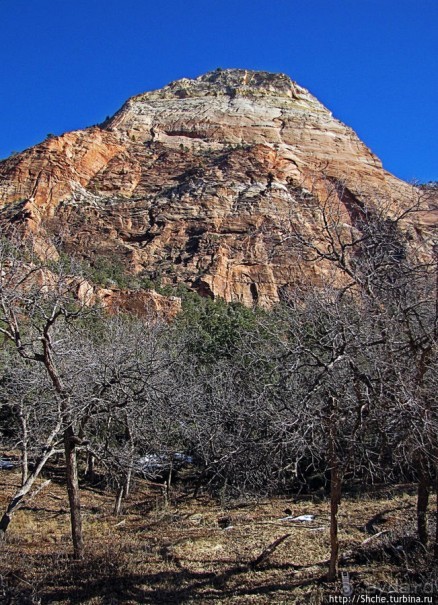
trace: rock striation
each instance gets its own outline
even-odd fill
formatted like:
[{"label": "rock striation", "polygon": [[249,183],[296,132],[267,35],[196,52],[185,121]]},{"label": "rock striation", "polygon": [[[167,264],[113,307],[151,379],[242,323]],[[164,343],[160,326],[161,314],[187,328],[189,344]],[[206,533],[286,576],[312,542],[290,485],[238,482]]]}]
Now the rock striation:
[{"label": "rock striation", "polygon": [[[202,294],[251,305],[255,303],[270,307],[299,280],[323,280],[326,266],[310,266],[304,277],[289,237],[293,231],[311,239],[323,228],[316,206],[339,204],[345,225],[353,229],[358,208],[366,204],[386,208],[389,214],[410,205],[417,194],[416,189],[385,171],[380,161],[350,128],[338,121],[316,98],[285,75],[239,69],[217,70],[194,79],[181,79],[155,91],[140,94],[128,100],[116,114],[101,125],[52,138],[0,163],[0,211],[3,222],[22,225],[43,240],[49,234],[57,234],[65,251],[90,260],[101,257],[123,263],[127,271],[167,284],[185,283]],[[430,229],[437,217],[432,210],[425,224],[414,227],[427,248],[430,243]]]}]

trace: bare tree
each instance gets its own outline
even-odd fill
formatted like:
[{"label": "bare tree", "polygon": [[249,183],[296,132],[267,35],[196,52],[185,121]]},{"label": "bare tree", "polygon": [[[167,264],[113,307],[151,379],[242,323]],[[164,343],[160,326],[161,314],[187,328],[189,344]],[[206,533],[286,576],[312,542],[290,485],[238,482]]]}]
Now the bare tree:
[{"label": "bare tree", "polygon": [[147,453],[161,454],[178,447],[178,441],[174,410],[171,403],[175,388],[170,369],[175,364],[177,352],[171,351],[166,327],[156,323],[143,322],[133,318],[116,317],[108,318],[94,345],[95,366],[93,396],[82,424],[92,451],[106,470],[107,476],[116,488],[115,513],[120,514],[123,498],[129,495],[133,472],[139,465],[138,460]]},{"label": "bare tree", "polygon": [[[17,354],[29,364],[39,364],[45,373],[57,405],[57,422],[46,441],[43,453],[29,476],[11,502],[2,522],[2,531],[6,531],[14,510],[28,492],[48,459],[54,453],[56,440],[61,430],[66,464],[66,478],[70,509],[74,556],[80,558],[84,555],[76,451],[79,439],[75,432],[75,412],[70,388],[61,371],[62,358],[68,357],[68,326],[83,314],[83,307],[73,298],[70,278],[62,271],[55,272],[39,250],[39,255],[33,252],[33,248],[24,242],[17,244],[12,240],[2,239],[0,243],[0,335],[13,345]],[[59,334],[62,327],[64,335]]]},{"label": "bare tree", "polygon": [[[295,420],[298,409],[305,415],[313,428],[308,445],[309,455],[324,458],[331,475],[331,552],[329,578],[335,578],[338,552],[337,517],[343,475],[359,472],[381,477],[392,473],[385,463],[383,450],[388,451],[388,430],[395,460],[412,471],[419,470],[418,527],[420,539],[426,542],[425,523],[428,491],[436,463],[436,443],[437,411],[432,394],[433,368],[436,361],[436,306],[435,269],[430,253],[412,233],[415,214],[422,211],[420,198],[397,215],[392,204],[381,200],[371,200],[365,205],[339,183],[327,182],[326,196],[309,193],[303,199],[299,212],[307,211],[318,217],[321,230],[310,235],[296,229],[293,214],[289,224],[284,224],[281,245],[287,244],[302,266],[303,273],[313,266],[322,267],[321,280],[325,285],[304,289],[301,297],[297,286],[289,298],[286,316],[283,320],[288,335],[278,340],[283,352],[280,366],[281,383],[290,397],[290,437],[293,441],[304,428]],[[410,412],[397,416],[401,408]]]},{"label": "bare tree", "polygon": [[[338,291],[342,297],[350,290],[356,300],[369,334],[364,334],[357,352],[368,356],[368,366],[373,368],[374,374],[370,375],[369,370],[361,373],[365,380],[375,387],[379,378],[384,386],[379,408],[381,424],[392,434],[392,440],[397,452],[403,452],[404,462],[410,457],[409,467],[418,471],[418,530],[420,541],[427,543],[426,514],[429,487],[432,481],[437,455],[436,433],[437,411],[430,386],[436,361],[436,312],[435,265],[430,252],[423,248],[421,240],[412,235],[412,224],[423,209],[420,198],[398,215],[385,200],[371,201],[368,206],[359,203],[352,194],[338,185],[328,196],[324,203],[315,205],[323,227],[316,240],[307,239],[298,233],[292,234],[305,262],[320,262],[333,265],[342,277],[338,279]],[[375,371],[377,358],[386,373]],[[348,226],[343,218],[348,214],[353,225]],[[410,411],[400,415],[401,408]],[[360,367],[353,358],[350,363]],[[345,327],[350,330],[347,317]]]}]

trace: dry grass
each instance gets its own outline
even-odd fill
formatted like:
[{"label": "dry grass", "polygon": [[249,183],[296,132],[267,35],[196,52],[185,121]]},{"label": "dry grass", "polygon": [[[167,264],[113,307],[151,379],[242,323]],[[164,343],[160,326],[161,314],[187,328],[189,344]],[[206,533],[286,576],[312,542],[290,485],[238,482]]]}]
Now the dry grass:
[{"label": "dry grass", "polygon": [[[319,581],[327,569],[320,563],[328,558],[328,503],[296,502],[281,498],[257,502],[243,502],[225,510],[208,498],[192,500],[175,493],[170,505],[165,509],[159,489],[139,480],[132,496],[126,502],[123,516],[115,518],[112,513],[113,499],[111,494],[89,488],[83,488],[84,528],[87,551],[85,560],[79,563],[70,559],[69,520],[66,495],[62,485],[52,482],[30,505],[17,513],[12,522],[0,558],[3,596],[6,603],[23,605],[41,603],[131,604],[136,603],[166,604],[175,603],[195,604],[222,603],[230,604],[317,603],[340,587]],[[428,562],[424,553],[407,554],[407,541],[401,550],[393,545],[398,540],[408,540],[412,534],[415,509],[413,495],[399,494],[391,497],[362,500],[344,500],[340,515],[342,566],[348,570],[357,588],[398,581],[408,573],[419,573]],[[362,543],[368,536],[363,527],[373,516],[386,510],[379,528],[388,532],[362,547]],[[19,477],[10,471],[0,471],[0,504],[3,508]],[[251,564],[269,544],[286,533],[292,535],[256,568]],[[313,513],[316,519],[311,523],[297,524],[281,520],[289,507],[294,515]]]}]

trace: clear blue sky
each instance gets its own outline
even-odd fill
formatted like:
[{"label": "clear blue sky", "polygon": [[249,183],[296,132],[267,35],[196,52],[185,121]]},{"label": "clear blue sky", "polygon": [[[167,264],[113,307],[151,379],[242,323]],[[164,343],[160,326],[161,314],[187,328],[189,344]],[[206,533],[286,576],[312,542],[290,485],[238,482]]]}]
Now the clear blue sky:
[{"label": "clear blue sky", "polygon": [[0,0],[0,158],[42,141],[48,133],[58,134],[99,122],[115,112],[129,96],[164,85],[177,78],[196,76],[219,67],[240,67],[286,73],[317,96],[340,119],[352,127],[382,160],[386,168],[401,178],[423,181],[438,180],[438,128],[437,115],[438,93],[438,0],[22,0]]}]

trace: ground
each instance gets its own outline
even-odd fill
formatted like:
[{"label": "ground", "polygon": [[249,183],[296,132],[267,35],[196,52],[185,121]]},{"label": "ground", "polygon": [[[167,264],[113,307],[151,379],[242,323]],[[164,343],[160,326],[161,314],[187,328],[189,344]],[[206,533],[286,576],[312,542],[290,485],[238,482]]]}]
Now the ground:
[{"label": "ground", "polygon": [[[180,486],[175,487],[169,503],[165,503],[161,489],[142,479],[138,480],[119,517],[113,515],[114,497],[111,492],[83,485],[84,529],[87,552],[84,562],[72,561],[67,499],[64,487],[54,473],[51,483],[15,515],[0,553],[0,602],[19,605],[34,604],[172,604],[258,604],[321,603],[331,595],[340,594],[341,583],[331,584],[324,581],[329,551],[329,504],[327,500],[317,501],[285,497],[260,500],[250,499],[221,504],[204,495],[194,499]],[[355,593],[405,585],[415,588],[434,576],[431,554],[423,551],[415,540],[415,498],[413,490],[403,486],[366,496],[344,498],[340,512],[341,569],[349,572]],[[19,483],[19,471],[0,470],[0,507],[4,509],[8,498]],[[311,522],[292,522],[283,518],[303,514],[316,515]],[[269,555],[266,550],[269,545],[285,534],[289,534]],[[263,552],[266,556],[259,563],[254,564]]]}]

